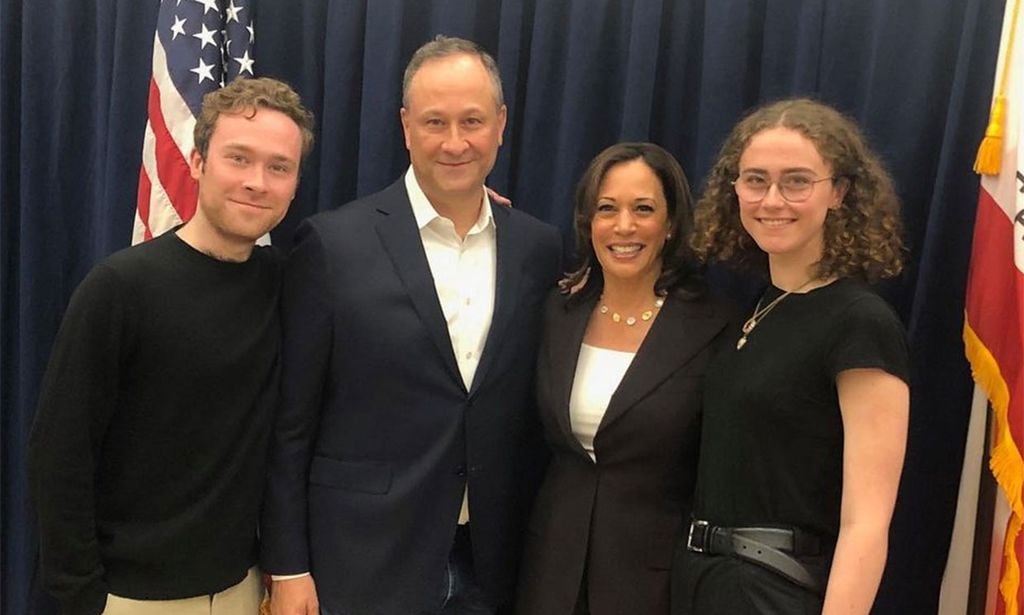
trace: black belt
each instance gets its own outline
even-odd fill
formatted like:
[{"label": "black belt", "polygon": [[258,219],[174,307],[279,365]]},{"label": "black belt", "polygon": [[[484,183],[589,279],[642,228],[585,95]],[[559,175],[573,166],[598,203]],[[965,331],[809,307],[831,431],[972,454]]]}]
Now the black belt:
[{"label": "black belt", "polygon": [[798,529],[759,527],[721,527],[702,520],[693,520],[690,525],[687,541],[687,549],[693,552],[720,555],[733,555],[772,570],[800,586],[820,594],[822,589],[820,584],[794,556],[820,554],[820,542],[816,537]]}]

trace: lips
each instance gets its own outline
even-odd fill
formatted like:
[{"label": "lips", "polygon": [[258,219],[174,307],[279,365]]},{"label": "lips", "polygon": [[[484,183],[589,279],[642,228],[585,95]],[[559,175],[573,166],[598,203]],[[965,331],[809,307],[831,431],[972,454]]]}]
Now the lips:
[{"label": "lips", "polygon": [[609,251],[616,257],[625,258],[632,257],[640,253],[644,246],[643,244],[637,243],[630,243],[628,244],[613,244],[608,246]]},{"label": "lips", "polygon": [[795,219],[789,218],[757,218],[758,222],[770,228],[779,228],[795,222]]},{"label": "lips", "polygon": [[256,204],[245,201],[236,200],[231,198],[231,202],[241,206],[256,209],[270,209],[269,207]]}]

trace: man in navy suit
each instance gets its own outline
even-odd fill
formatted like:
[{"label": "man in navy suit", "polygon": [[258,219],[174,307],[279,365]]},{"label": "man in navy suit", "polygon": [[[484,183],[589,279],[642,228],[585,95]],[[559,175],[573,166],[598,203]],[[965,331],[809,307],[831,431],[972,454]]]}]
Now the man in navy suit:
[{"label": "man in navy suit", "polygon": [[401,119],[412,167],[385,190],[303,222],[287,267],[282,303],[284,338],[282,396],[272,449],[262,532],[264,569],[273,575],[272,611],[282,614],[382,615],[495,613],[507,606],[515,583],[524,523],[543,461],[532,396],[533,369],[539,334],[540,305],[559,274],[560,238],[556,229],[518,211],[491,204],[483,185],[494,164],[506,121],[500,78],[493,58],[471,41],[440,37],[417,50],[404,73]]}]

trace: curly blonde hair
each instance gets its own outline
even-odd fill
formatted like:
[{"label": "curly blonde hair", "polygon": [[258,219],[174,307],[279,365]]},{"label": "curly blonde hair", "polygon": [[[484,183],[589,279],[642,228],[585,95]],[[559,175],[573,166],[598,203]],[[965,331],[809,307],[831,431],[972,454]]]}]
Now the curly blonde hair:
[{"label": "curly blonde hair", "polygon": [[692,246],[702,260],[728,262],[746,270],[767,271],[767,257],[741,225],[738,200],[733,184],[739,173],[739,160],[753,137],[765,129],[784,127],[797,131],[814,143],[824,162],[831,168],[834,182],[846,182],[847,190],[840,208],[829,210],[824,225],[823,255],[817,266],[817,276],[822,277],[855,277],[871,282],[898,275],[902,269],[903,244],[899,202],[891,178],[853,121],[828,105],[809,99],[790,99],[769,104],[755,110],[738,123],[724,142],[717,161],[710,171],[704,192],[696,207]]}]

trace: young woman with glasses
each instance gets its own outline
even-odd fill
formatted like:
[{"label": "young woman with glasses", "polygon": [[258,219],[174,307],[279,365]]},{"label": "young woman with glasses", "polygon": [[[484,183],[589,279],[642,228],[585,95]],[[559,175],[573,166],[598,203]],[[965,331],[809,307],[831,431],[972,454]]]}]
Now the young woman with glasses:
[{"label": "young woman with glasses", "polygon": [[909,409],[908,358],[904,331],[895,313],[865,283],[900,273],[902,248],[897,199],[890,178],[853,123],[829,106],[802,98],[763,106],[741,121],[726,140],[696,211],[695,249],[703,258],[766,273],[771,281],[728,346],[710,366],[704,393],[704,410],[694,511],[687,538],[677,552],[673,575],[673,613],[702,615],[869,613],[886,561],[888,532],[904,456]]}]

